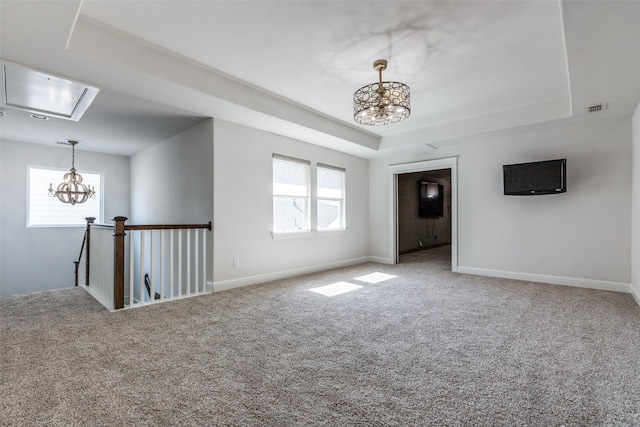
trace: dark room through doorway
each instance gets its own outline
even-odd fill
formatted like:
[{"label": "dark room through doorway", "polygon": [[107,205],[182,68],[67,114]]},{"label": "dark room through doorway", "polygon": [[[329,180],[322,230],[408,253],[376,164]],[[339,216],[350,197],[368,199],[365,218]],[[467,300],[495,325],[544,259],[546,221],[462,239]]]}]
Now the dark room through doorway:
[{"label": "dark room through doorway", "polygon": [[451,169],[442,169],[398,174],[397,179],[397,254],[399,262],[402,262],[402,256],[408,254],[437,248],[450,247],[452,241],[451,186]]}]

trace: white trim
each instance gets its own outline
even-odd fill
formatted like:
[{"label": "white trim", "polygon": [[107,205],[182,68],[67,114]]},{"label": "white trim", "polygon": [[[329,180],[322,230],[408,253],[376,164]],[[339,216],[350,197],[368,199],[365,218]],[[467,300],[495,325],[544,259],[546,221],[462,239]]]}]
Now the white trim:
[{"label": "white trim", "polygon": [[631,285],[627,283],[608,281],[547,275],[488,269],[472,267],[458,266],[458,273],[510,279],[524,281],[584,288],[618,292],[631,293]]},{"label": "white trim", "polygon": [[422,161],[408,163],[389,165],[390,172],[398,174],[399,173],[404,173],[419,172],[431,170],[444,169],[457,165],[457,157],[453,157],[449,158],[446,158]]},{"label": "white trim", "polygon": [[378,257],[374,256],[370,256],[368,257],[367,258],[367,262],[378,263],[383,264],[387,264],[391,265],[395,264],[393,258]]},{"label": "white trim", "polygon": [[457,225],[458,221],[457,192],[457,157],[446,158],[399,164],[389,165],[390,179],[390,222],[389,226],[390,236],[390,242],[389,257],[394,265],[397,261],[397,249],[398,245],[397,238],[397,175],[403,173],[409,173],[443,169],[451,169],[451,272],[458,272],[458,257],[457,253],[458,235],[458,229]]},{"label": "white trim", "polygon": [[313,273],[332,269],[364,263],[368,261],[366,257],[360,257],[347,260],[324,264],[274,272],[239,278],[217,281],[213,281],[213,292],[218,292],[236,288],[254,285],[301,275]]}]

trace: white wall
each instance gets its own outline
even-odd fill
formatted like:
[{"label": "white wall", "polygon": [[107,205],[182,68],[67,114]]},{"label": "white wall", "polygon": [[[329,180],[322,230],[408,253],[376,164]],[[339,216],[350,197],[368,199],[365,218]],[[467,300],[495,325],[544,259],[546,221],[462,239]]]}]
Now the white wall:
[{"label": "white wall", "polygon": [[[131,191],[131,215],[126,224],[203,224],[213,220],[213,120],[209,119],[187,130],[138,153],[131,157],[131,175],[134,186]],[[207,281],[211,281],[213,265],[210,255],[207,264]],[[213,235],[209,233],[206,254],[212,254],[212,243]]]},{"label": "white wall", "polygon": [[212,219],[213,213],[213,120],[209,119],[173,137],[152,146],[136,154],[131,157],[131,176],[134,187],[131,192],[131,216],[126,223],[137,224],[206,223]]},{"label": "white wall", "polygon": [[[458,156],[458,271],[479,274],[519,278],[527,280],[618,290],[628,290],[631,279],[630,251],[631,247],[631,120],[617,119],[486,140],[479,144],[468,143],[442,148],[421,158],[405,154],[389,158],[372,160],[370,164],[370,256],[389,259],[391,246],[390,233],[380,231],[389,229],[389,164]],[[502,164],[545,160],[567,157],[567,193],[542,196],[504,196],[502,186]]]},{"label": "white wall", "polygon": [[[214,125],[214,289],[218,290],[241,286],[331,267],[364,261],[368,250],[367,230],[368,218],[368,161],[360,158],[273,134],[217,120]],[[339,235],[274,240],[271,235],[272,223],[272,153],[311,160],[313,171],[317,162],[346,168],[346,186],[347,232]],[[239,259],[241,265],[237,268],[233,267],[233,258]]]},{"label": "white wall", "polygon": [[633,116],[632,122],[633,142],[633,177],[632,216],[633,220],[632,225],[632,251],[631,255],[632,273],[632,292],[640,305],[640,103]]},{"label": "white wall", "polygon": [[[74,266],[73,261],[77,259],[82,241],[84,227],[39,227],[27,228],[27,175],[29,166],[53,167],[66,169],[70,168],[71,154],[69,147],[57,146],[49,146],[1,140],[0,145],[0,178],[1,186],[0,205],[1,229],[0,250],[0,294],[5,295],[68,287],[74,286]],[[106,222],[115,215],[129,215],[129,158],[76,150],[76,164],[79,170],[102,171],[104,179],[104,217]]]}]

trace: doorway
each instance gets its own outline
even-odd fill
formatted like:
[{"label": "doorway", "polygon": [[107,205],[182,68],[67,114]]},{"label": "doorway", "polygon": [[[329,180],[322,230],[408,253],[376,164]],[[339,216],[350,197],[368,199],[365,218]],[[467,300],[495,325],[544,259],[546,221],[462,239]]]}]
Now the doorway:
[{"label": "doorway", "polygon": [[[405,252],[414,249],[418,250],[422,247],[434,246],[447,240],[451,243],[451,271],[457,271],[457,157],[394,165],[390,166],[390,174],[392,193],[392,203],[391,228],[392,234],[390,254],[394,263],[398,263],[401,252]],[[441,182],[444,187],[445,182],[450,190],[446,198],[449,203],[444,206],[441,224],[433,223],[429,224],[429,215],[421,220],[416,219],[420,216],[416,186],[422,183],[422,176],[427,178],[431,177],[434,183]],[[400,229],[401,224],[411,223],[410,217],[414,218],[417,225]],[[413,207],[406,203],[409,198],[413,199]],[[409,191],[413,191],[413,194],[404,194]],[[444,236],[441,232],[446,229]],[[428,178],[425,182],[432,182]],[[412,212],[408,212],[414,208],[417,208]],[[409,189],[413,186],[413,190]]]},{"label": "doorway", "polygon": [[398,249],[398,256],[443,246],[451,245],[451,169],[440,169],[438,170],[398,174],[397,199]]}]

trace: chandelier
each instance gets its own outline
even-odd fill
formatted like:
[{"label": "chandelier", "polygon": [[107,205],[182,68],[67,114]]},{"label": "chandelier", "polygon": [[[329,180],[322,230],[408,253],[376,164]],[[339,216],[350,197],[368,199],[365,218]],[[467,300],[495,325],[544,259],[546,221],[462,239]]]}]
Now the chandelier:
[{"label": "chandelier", "polygon": [[386,125],[400,122],[410,115],[410,89],[406,84],[398,82],[388,81],[382,82],[382,71],[386,69],[387,65],[387,61],[383,59],[375,60],[372,67],[379,73],[379,81],[365,86],[357,90],[354,94],[354,120],[358,123],[365,125]]},{"label": "chandelier", "polygon": [[67,142],[72,146],[72,166],[69,173],[64,174],[62,183],[57,186],[56,190],[53,189],[52,183],[50,183],[50,187],[47,194],[51,197],[57,197],[61,202],[72,205],[85,203],[90,198],[95,198],[96,196],[94,187],[83,184],[83,178],[76,170],[74,166],[75,152],[75,146],[79,142],[71,140]]}]

